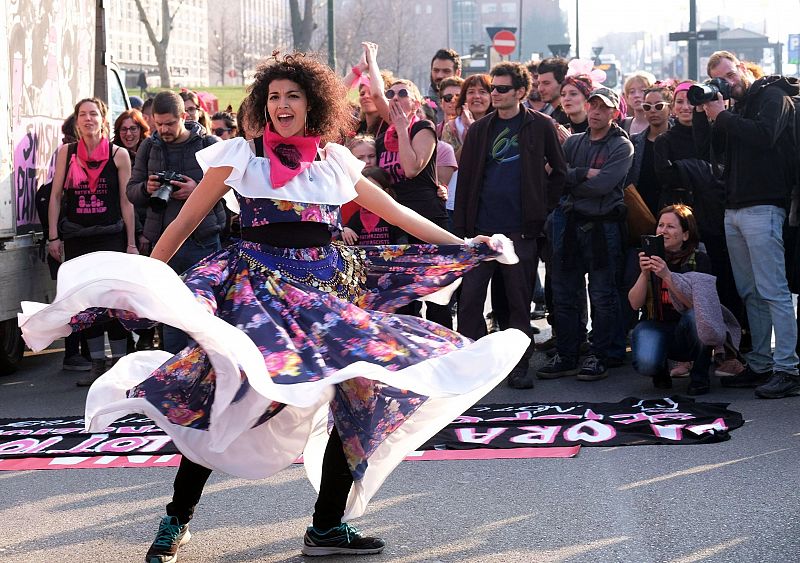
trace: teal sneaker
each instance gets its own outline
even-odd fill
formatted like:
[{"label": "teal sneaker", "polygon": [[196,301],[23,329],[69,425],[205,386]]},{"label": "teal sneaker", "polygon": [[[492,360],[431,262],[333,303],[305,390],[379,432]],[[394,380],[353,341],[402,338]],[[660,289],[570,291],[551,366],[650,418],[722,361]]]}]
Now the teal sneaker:
[{"label": "teal sneaker", "polygon": [[385,547],[385,542],[379,538],[362,536],[358,529],[347,523],[343,523],[326,531],[321,531],[312,526],[307,528],[304,538],[304,545],[301,551],[304,555],[313,556],[320,556],[338,554],[348,554],[355,555],[380,553]]},{"label": "teal sneaker", "polygon": [[191,534],[188,529],[188,524],[181,525],[176,517],[166,515],[161,519],[155,540],[150,547],[145,558],[146,563],[176,563],[178,549],[190,540]]}]

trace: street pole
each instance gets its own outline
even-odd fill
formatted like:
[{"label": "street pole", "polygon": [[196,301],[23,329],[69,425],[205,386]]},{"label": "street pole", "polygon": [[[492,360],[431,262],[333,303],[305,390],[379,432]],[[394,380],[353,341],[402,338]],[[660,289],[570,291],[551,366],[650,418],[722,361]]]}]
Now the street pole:
[{"label": "street pole", "polygon": [[[693,36],[688,41],[688,75],[691,80],[698,81],[698,45],[696,37]],[[689,29],[689,34],[694,34],[696,31],[696,0],[690,0]]]},{"label": "street pole", "polygon": [[523,4],[524,0],[519,0],[519,26],[517,35],[518,55],[518,62],[524,62],[522,55],[522,42],[523,32],[522,34],[523,26]]},{"label": "street pole", "polygon": [[328,38],[328,51],[329,65],[335,72],[336,68],[335,36],[334,5],[333,0],[328,0],[327,4]]},{"label": "street pole", "polygon": [[580,53],[579,30],[579,0],[575,0],[575,8],[576,20],[575,27],[576,25],[575,40],[576,47],[575,50],[575,57],[578,58],[580,57]]}]

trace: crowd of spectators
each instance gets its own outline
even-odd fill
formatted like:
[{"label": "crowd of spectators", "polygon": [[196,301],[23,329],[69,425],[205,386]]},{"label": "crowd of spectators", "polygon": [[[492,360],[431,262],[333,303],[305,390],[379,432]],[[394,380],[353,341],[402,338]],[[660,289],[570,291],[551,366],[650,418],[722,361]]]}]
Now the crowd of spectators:
[{"label": "crowd of spectators", "polygon": [[[723,50],[709,58],[707,74],[727,82],[730,93],[691,103],[695,82],[634,71],[624,82],[621,95],[602,85],[604,77],[585,62],[554,57],[526,63],[500,62],[487,73],[463,76],[460,55],[449,48],[437,51],[430,62],[430,82],[425,89],[378,66],[378,45],[364,42],[362,57],[343,79],[352,90],[353,128],[340,139],[366,166],[364,174],[402,204],[461,237],[502,233],[514,242],[519,264],[485,263],[466,274],[450,305],[412,304],[402,312],[422,316],[477,339],[495,329],[518,328],[533,337],[541,330],[530,322],[546,311],[553,337],[534,344],[507,379],[511,388],[532,388],[535,380],[574,376],[583,381],[598,381],[629,360],[659,388],[671,387],[675,378],[687,377],[689,395],[710,393],[714,373],[722,386],[755,388],[759,397],[776,398],[799,394],[797,322],[787,277],[797,265],[785,259],[784,245],[794,248],[797,229],[786,220],[793,188],[797,188],[797,153],[792,134],[797,83],[779,76],[762,77],[758,68]],[[231,108],[210,116],[192,91],[178,93],[162,92],[119,116],[114,125],[113,144],[125,149],[133,170],[124,192],[136,211],[136,249],[145,255],[203,176],[193,154],[210,143],[250,134]],[[202,222],[170,264],[179,272],[216,249],[235,233],[235,210],[218,206]],[[353,202],[342,208],[342,241],[347,244],[394,244],[419,242]],[[152,204],[166,171],[178,174],[163,206]],[[186,344],[182,335],[165,330],[160,345],[174,353]],[[142,333],[139,348],[153,347],[153,333]],[[534,348],[546,352],[546,361],[531,365]],[[539,276],[539,263],[545,264],[544,281]]]}]

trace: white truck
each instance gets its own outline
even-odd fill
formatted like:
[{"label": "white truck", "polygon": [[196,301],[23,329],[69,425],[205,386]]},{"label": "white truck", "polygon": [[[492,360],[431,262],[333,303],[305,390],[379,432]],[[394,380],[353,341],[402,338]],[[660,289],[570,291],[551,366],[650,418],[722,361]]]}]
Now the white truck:
[{"label": "white truck", "polygon": [[4,2],[0,10],[0,374],[14,372],[23,355],[24,345],[17,327],[17,315],[22,300],[50,302],[56,288],[43,257],[41,242],[43,236],[35,205],[36,190],[47,181],[51,158],[61,141],[61,124],[80,98],[95,96],[109,103],[111,120],[130,106],[123,80],[106,49],[106,19],[102,0],[17,0]]}]

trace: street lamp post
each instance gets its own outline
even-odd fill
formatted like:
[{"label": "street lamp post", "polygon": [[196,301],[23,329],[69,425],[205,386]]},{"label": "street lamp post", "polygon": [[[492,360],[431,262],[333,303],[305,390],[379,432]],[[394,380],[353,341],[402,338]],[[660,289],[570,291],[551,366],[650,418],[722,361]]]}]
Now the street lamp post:
[{"label": "street lamp post", "polygon": [[335,72],[336,68],[335,36],[334,6],[333,0],[328,0],[327,4],[328,12],[328,53],[329,65]]}]

